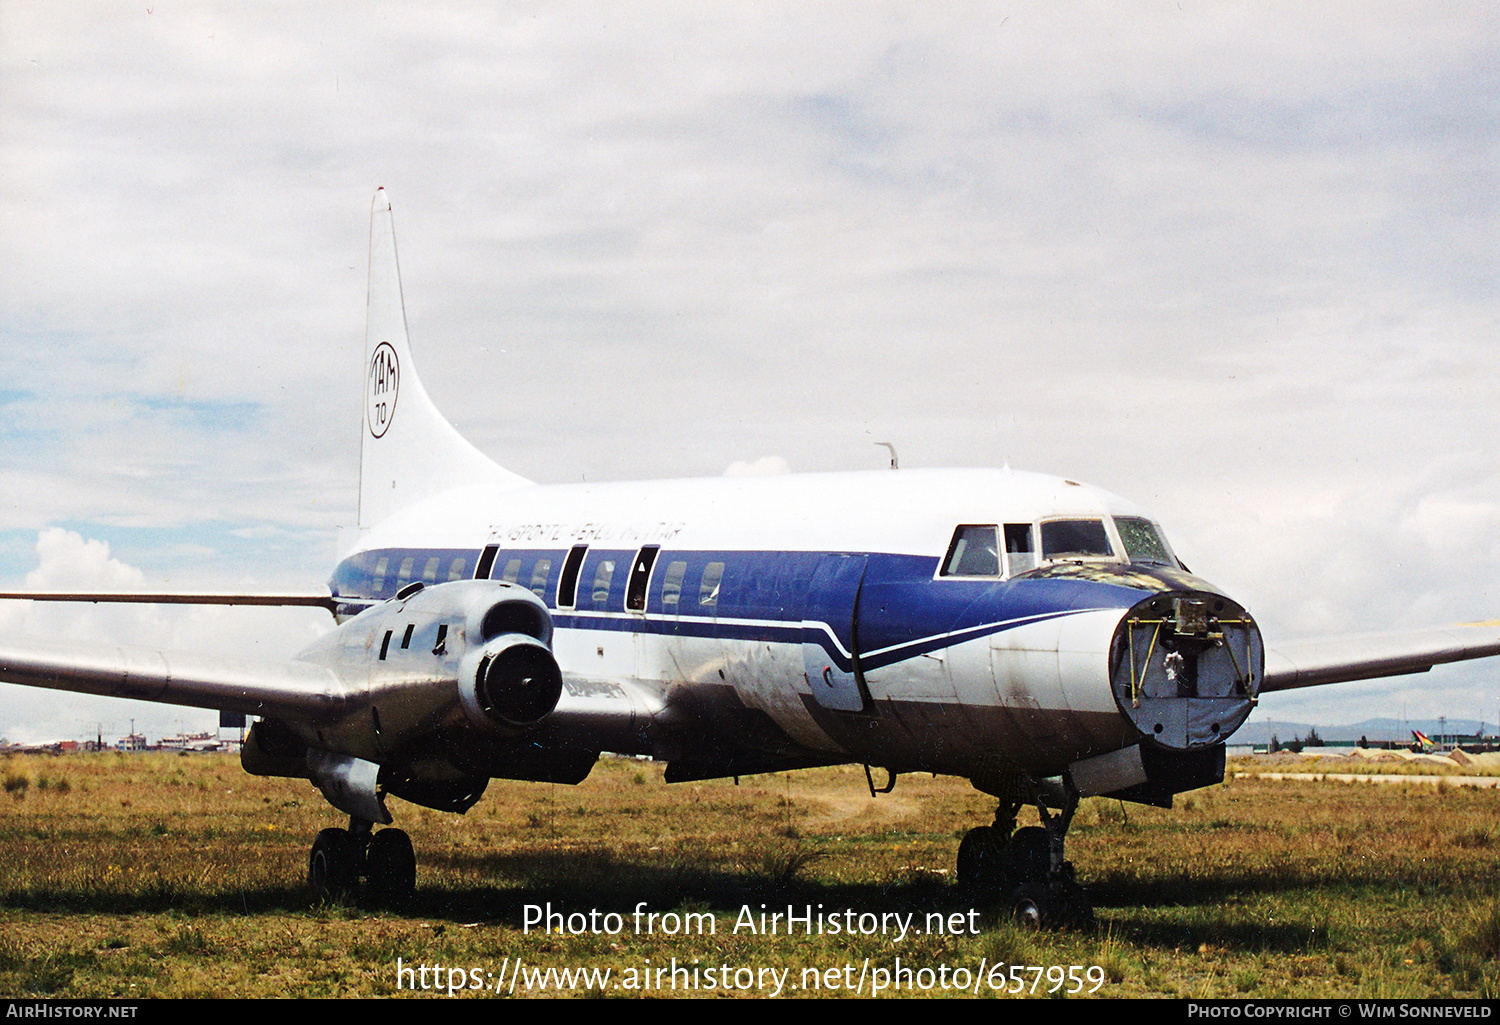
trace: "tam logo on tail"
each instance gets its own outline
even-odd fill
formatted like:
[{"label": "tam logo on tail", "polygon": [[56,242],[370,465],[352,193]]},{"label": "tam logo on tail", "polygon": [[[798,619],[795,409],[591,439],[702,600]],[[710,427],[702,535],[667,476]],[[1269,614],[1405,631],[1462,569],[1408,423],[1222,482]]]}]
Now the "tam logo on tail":
[{"label": "tam logo on tail", "polygon": [[379,438],[384,435],[393,417],[399,390],[399,362],[394,348],[387,342],[381,342],[374,351],[368,368],[366,421],[372,436]]}]

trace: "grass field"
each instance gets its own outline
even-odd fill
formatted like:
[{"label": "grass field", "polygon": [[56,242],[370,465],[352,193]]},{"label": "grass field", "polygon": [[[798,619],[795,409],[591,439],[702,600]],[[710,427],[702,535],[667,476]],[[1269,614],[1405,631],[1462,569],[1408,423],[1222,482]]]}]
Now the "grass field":
[{"label": "grass field", "polygon": [[[1089,933],[1026,935],[990,909],[969,909],[950,871],[959,836],[992,816],[992,802],[961,781],[903,776],[895,792],[872,800],[856,767],[667,787],[653,764],[606,759],[581,787],[497,782],[466,817],[390,803],[419,850],[418,897],[399,912],[313,902],[303,888],[308,848],[318,829],[343,823],[307,783],[244,776],[233,756],[134,754],[12,757],[0,763],[0,995],[87,997],[317,996],[511,992],[515,995],[841,995],[885,982],[884,995],[1002,995],[1007,988],[1097,990],[1096,997],[1500,996],[1500,793],[1427,783],[1351,784],[1238,780],[1181,797],[1172,812],[1091,799],[1078,812],[1068,850],[1097,907],[1098,927]],[[766,914],[811,908],[824,935],[760,931],[762,904]],[[529,905],[562,913],[562,932],[526,925]],[[537,987],[532,971],[611,972]],[[1011,964],[1042,968],[1010,978]]]}]

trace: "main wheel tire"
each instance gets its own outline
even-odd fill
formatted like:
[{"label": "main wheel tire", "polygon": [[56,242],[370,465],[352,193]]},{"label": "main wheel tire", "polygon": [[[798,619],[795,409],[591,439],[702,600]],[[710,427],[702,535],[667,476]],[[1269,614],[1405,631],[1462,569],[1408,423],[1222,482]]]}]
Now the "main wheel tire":
[{"label": "main wheel tire", "polygon": [[309,860],[308,883],[316,898],[324,900],[335,900],[348,896],[357,888],[359,873],[357,842],[346,829],[331,828],[320,831],[313,844]]},{"label": "main wheel tire", "polygon": [[374,902],[385,905],[398,905],[410,899],[415,891],[415,857],[413,847],[408,834],[399,829],[384,829],[374,834],[370,840],[366,857],[366,877],[368,894]]},{"label": "main wheel tire", "polygon": [[1000,880],[1000,869],[1004,854],[1005,838],[994,826],[979,826],[968,831],[961,840],[956,859],[956,870],[959,883],[969,892],[978,894],[993,889]]},{"label": "main wheel tire", "polygon": [[1045,883],[1049,875],[1051,863],[1050,844],[1047,832],[1044,828],[1032,826],[1016,830],[1005,849],[1003,872],[1005,881],[1009,888]]}]

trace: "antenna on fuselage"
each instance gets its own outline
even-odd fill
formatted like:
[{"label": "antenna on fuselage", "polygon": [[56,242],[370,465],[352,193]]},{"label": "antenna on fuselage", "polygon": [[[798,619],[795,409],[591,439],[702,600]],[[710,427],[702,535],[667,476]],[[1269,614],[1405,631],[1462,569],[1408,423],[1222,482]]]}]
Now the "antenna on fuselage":
[{"label": "antenna on fuselage", "polygon": [[889,442],[874,442],[878,446],[885,446],[890,452],[890,468],[894,470],[899,468],[896,450],[893,444]]}]

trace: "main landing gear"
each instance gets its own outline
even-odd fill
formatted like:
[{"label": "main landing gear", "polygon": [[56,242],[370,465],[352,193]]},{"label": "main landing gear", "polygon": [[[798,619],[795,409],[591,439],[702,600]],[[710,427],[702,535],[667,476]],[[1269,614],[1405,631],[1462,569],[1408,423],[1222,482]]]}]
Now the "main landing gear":
[{"label": "main landing gear", "polygon": [[1019,924],[1033,929],[1086,928],[1093,923],[1093,911],[1080,885],[1075,881],[1072,863],[1064,859],[1064,839],[1079,800],[1070,787],[1062,797],[1060,812],[1052,813],[1040,793],[1034,798],[1043,825],[1015,829],[1015,819],[1022,802],[1001,800],[993,825],[973,828],[962,839],[957,856],[957,873],[960,884],[976,899],[1009,904]]},{"label": "main landing gear", "polygon": [[321,899],[336,899],[361,895],[377,905],[396,906],[410,899],[415,890],[415,856],[409,836],[403,830],[387,828],[374,833],[372,822],[351,817],[349,829],[330,828],[321,831],[314,842],[309,859],[308,882],[314,894]]}]

